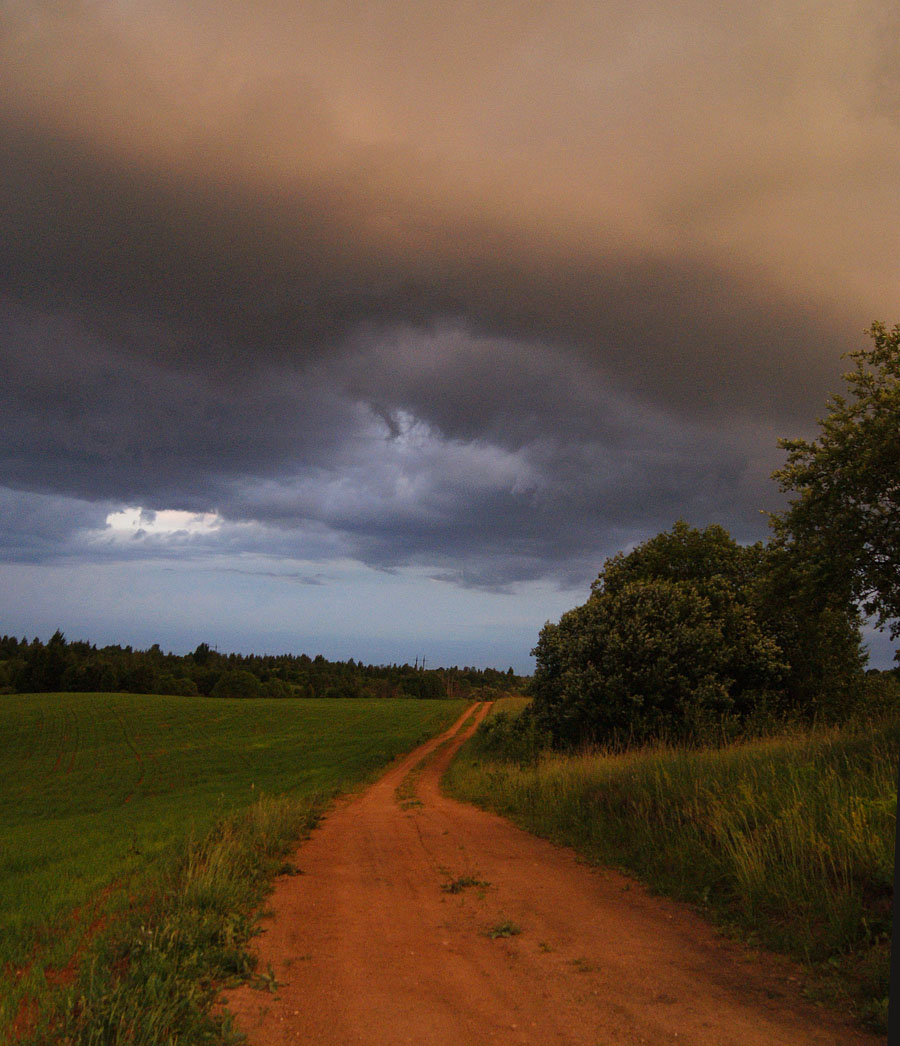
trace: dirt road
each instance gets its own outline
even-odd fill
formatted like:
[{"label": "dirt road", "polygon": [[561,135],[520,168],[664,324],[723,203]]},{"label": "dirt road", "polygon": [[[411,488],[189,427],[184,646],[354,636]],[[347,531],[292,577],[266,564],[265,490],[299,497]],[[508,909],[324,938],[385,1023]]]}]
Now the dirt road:
[{"label": "dirt road", "polygon": [[[275,995],[245,987],[230,993],[226,1002],[254,1046],[365,1044],[369,1046],[517,1044],[584,1046],[679,1043],[694,1046],[804,1046],[808,1044],[873,1044],[884,1041],[854,1030],[798,999],[796,973],[787,962],[759,956],[721,938],[687,908],[654,897],[616,873],[584,866],[571,852],[524,833],[497,817],[440,795],[438,779],[464,736],[464,716],[444,735],[407,756],[365,793],[339,804],[294,857],[304,874],[279,880],[269,906],[274,914],[256,943],[262,970],[270,964],[280,985]],[[433,757],[410,778],[409,773],[431,752]]]}]

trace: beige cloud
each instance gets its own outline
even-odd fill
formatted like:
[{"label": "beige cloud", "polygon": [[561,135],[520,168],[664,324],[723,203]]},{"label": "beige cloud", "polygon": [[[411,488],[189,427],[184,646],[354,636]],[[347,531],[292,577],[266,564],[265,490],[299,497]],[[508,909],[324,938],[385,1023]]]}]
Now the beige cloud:
[{"label": "beige cloud", "polygon": [[811,6],[795,2],[583,3],[286,3],[161,2],[8,5],[3,18],[0,87],[9,113],[118,158],[172,175],[234,185],[263,199],[289,201],[298,193],[319,193],[336,238],[379,256],[431,251],[464,268],[468,259],[525,250],[541,252],[547,271],[615,249],[658,260],[692,257],[747,273],[813,309],[821,301],[860,324],[878,315],[890,320],[900,271],[900,122],[891,102],[897,100],[890,2],[836,0]]}]

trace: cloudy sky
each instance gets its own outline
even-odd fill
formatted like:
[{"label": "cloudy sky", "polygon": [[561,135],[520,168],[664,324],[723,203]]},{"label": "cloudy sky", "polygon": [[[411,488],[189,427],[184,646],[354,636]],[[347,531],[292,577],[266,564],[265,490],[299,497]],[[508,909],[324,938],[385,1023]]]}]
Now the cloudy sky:
[{"label": "cloudy sky", "polygon": [[[226,649],[323,652],[329,657],[492,664],[527,670],[539,626],[584,599],[605,557],[674,524],[724,523],[741,542],[766,537],[765,511],[783,504],[769,475],[783,460],[777,437],[814,434],[828,394],[841,389],[842,353],[863,346],[872,320],[900,321],[900,10],[894,0],[729,0],[452,3],[318,0],[0,0],[0,412],[0,584],[5,594],[0,631],[191,648],[203,639]],[[889,663],[888,645],[875,640],[873,663]]]}]

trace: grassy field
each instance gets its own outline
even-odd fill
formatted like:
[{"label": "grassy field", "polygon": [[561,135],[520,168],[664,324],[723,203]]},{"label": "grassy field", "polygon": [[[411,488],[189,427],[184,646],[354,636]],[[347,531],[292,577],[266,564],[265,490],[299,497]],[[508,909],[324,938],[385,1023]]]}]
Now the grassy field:
[{"label": "grassy field", "polygon": [[[55,985],[66,988],[91,958],[84,949],[87,929],[120,921],[129,907],[143,909],[174,874],[193,907],[204,875],[227,860],[241,864],[244,880],[268,875],[290,838],[312,822],[326,799],[369,779],[390,760],[451,723],[464,707],[464,701],[369,700],[237,701],[196,698],[100,694],[45,694],[0,696],[0,838],[0,1042],[27,1004],[42,1007]],[[236,919],[254,894],[247,883],[241,903],[224,891]],[[119,947],[133,953],[134,942],[119,941]],[[260,802],[260,796],[283,798]]]},{"label": "grassy field", "polygon": [[717,921],[761,944],[786,952],[808,964],[808,992],[851,1006],[873,1028],[886,1027],[900,724],[894,721],[793,733],[718,749],[649,748],[624,754],[536,755],[527,738],[513,749],[498,736],[477,735],[452,765],[444,783],[452,795],[492,808],[534,832],[572,846],[593,859],[634,873],[656,890],[699,905]]}]

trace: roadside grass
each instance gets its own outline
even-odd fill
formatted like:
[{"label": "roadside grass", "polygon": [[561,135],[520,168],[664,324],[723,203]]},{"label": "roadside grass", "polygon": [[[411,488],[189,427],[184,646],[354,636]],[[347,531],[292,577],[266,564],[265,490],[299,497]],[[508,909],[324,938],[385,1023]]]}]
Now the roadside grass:
[{"label": "roadside grass", "polygon": [[[395,799],[402,809],[408,810],[424,806],[417,794],[418,780],[425,769],[446,750],[449,745],[453,742],[453,738],[448,738],[437,745],[413,767],[396,788],[394,795]],[[459,728],[459,733],[463,733],[471,724],[473,720],[477,715],[480,706],[476,704]]]},{"label": "roadside grass", "polygon": [[463,748],[443,781],[450,794],[495,810],[535,833],[572,846],[593,860],[634,873],[656,891],[699,905],[719,924],[755,943],[792,955],[807,965],[807,994],[851,1008],[863,1022],[880,1031],[886,1030],[889,976],[900,721],[894,720],[800,731],[715,749],[651,747],[619,754],[599,751],[575,755],[541,754],[488,750],[484,729]]},{"label": "roadside grass", "polygon": [[130,1046],[155,1046],[160,1043],[235,1043],[243,1041],[231,1024],[230,1014],[214,1007],[220,988],[247,980],[272,991],[277,987],[270,971],[258,971],[246,945],[257,929],[257,914],[274,876],[287,870],[284,858],[300,837],[314,825],[325,804],[321,798],[261,798],[252,807],[220,822],[202,843],[186,846],[180,855],[169,859],[154,885],[140,897],[127,914],[94,942],[75,982],[43,1008],[39,1020],[21,1042],[32,1044],[58,1042],[73,1046],[126,1043]]},{"label": "roadside grass", "polygon": [[[238,701],[107,694],[8,695],[0,698],[0,745],[5,752],[0,772],[0,834],[5,842],[0,855],[0,1042],[50,1042],[50,1032],[67,1042],[227,1042],[227,1026],[193,1019],[208,1005],[214,978],[248,970],[241,944],[252,929],[252,913],[273,874],[289,870],[283,855],[336,793],[369,781],[393,758],[449,725],[466,705],[461,701],[373,700]],[[135,1012],[147,1026],[157,1021],[156,1037],[136,1038]],[[144,999],[136,1011],[128,1000]]]},{"label": "roadside grass", "polygon": [[490,718],[503,714],[516,717],[522,713],[531,703],[531,698],[522,696],[509,696],[494,700],[489,715]]}]

